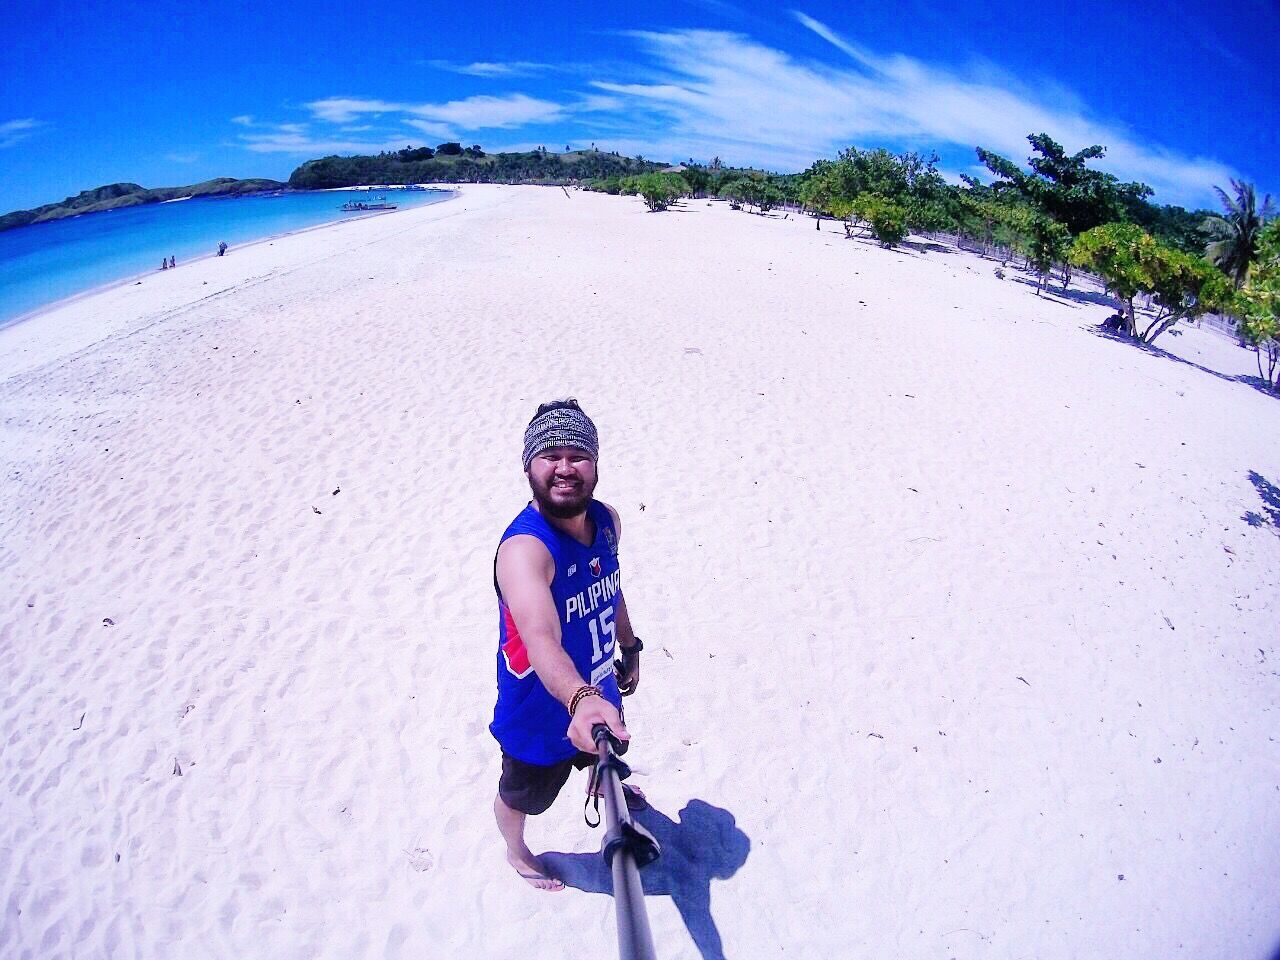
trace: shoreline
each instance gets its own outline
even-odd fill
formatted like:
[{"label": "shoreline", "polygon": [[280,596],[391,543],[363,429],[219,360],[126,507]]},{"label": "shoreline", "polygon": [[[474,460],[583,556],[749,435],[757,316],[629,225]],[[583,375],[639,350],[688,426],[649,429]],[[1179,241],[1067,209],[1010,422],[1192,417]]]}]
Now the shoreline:
[{"label": "shoreline", "polygon": [[[158,273],[167,272],[154,269],[104,283],[50,302],[35,309],[6,320],[0,320],[0,333],[69,305],[103,293],[140,282],[144,279]],[[236,245],[234,249],[241,250],[280,239],[334,226],[407,211],[397,210],[368,211],[362,214],[272,234]],[[194,257],[183,262],[183,268],[218,256],[215,252]],[[460,195],[458,190],[441,191],[451,195],[426,207],[455,200]],[[348,190],[354,188],[335,188],[341,190]],[[178,202],[174,200],[160,203]],[[178,198],[183,200],[192,198]]]}]

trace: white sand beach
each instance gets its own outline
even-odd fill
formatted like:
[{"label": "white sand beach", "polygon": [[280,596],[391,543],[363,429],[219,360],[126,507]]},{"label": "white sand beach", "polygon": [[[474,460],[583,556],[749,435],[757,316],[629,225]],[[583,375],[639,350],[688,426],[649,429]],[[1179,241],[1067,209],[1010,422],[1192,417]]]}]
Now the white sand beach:
[{"label": "white sand beach", "polygon": [[519,459],[522,430],[539,401],[574,395],[601,428],[600,497],[621,512],[622,589],[644,652],[640,688],[628,702],[632,762],[667,856],[648,869],[650,919],[661,958],[1272,958],[1280,944],[1280,401],[1237,377],[1254,373],[1253,356],[1212,331],[1181,328],[1160,356],[1094,333],[1109,308],[1084,298],[1041,297],[987,260],[945,248],[885,250],[808,219],[753,216],[699,200],[653,215],[638,200],[536,187],[466,186],[453,201],[332,226],[237,250],[87,297],[0,331],[0,956],[7,958],[543,958],[616,956],[614,915],[578,775],[528,835],[570,887],[539,893],[514,876],[491,816],[500,758],[490,734],[498,621],[490,567],[500,533],[529,498]]}]

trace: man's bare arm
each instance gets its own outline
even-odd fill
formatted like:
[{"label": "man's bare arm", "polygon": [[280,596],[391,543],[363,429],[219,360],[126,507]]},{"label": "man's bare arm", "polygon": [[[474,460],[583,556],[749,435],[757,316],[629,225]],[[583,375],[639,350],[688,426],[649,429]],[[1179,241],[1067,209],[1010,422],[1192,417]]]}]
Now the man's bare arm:
[{"label": "man's bare arm", "polygon": [[534,536],[516,535],[501,543],[497,557],[497,577],[503,601],[509,609],[528,653],[530,662],[541,683],[556,699],[567,706],[574,693],[585,683],[563,647],[559,615],[550,588],[554,573],[554,562],[548,549]]},{"label": "man's bare arm", "polygon": [[628,649],[634,646],[636,642],[623,594],[618,595],[614,620],[618,644],[624,649]]},{"label": "man's bare arm", "polygon": [[611,505],[604,504],[613,521],[615,537],[618,543],[620,543],[621,531],[620,517],[617,511]]}]

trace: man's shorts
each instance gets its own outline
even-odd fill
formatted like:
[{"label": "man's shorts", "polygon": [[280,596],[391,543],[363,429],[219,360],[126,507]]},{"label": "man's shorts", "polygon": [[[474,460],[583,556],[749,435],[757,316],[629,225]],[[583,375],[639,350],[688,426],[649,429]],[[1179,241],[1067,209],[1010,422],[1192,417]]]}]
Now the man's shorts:
[{"label": "man's shorts", "polygon": [[504,752],[502,756],[502,770],[499,785],[499,796],[508,807],[528,815],[537,815],[546,811],[552,804],[567,780],[572,769],[583,769],[593,766],[598,761],[595,755],[579,751],[575,756],[549,766],[531,764],[509,756]]}]

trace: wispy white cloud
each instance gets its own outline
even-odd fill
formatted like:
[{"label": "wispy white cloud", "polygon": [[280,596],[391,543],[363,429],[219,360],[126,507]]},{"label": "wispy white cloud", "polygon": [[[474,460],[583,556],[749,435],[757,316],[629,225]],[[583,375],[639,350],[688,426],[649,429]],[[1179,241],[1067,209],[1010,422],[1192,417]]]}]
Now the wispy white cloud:
[{"label": "wispy white cloud", "polygon": [[853,47],[823,25],[800,13],[796,18],[867,68],[889,116],[895,113],[909,135],[994,148],[1019,160],[1027,154],[1026,135],[1045,131],[1072,150],[1098,143],[1107,146],[1107,155],[1098,165],[1124,178],[1146,182],[1162,194],[1198,194],[1206,191],[1213,183],[1223,183],[1236,172],[1220,162],[1205,157],[1191,157],[1156,144],[1144,143],[1122,125],[1090,117],[1077,100],[1060,104],[930,66],[905,56],[879,57]]},{"label": "wispy white cloud", "polygon": [[33,136],[43,128],[49,126],[47,122],[32,118],[21,118],[7,121],[0,123],[0,148],[6,148],[14,145]]},{"label": "wispy white cloud", "polygon": [[638,51],[631,64],[613,63],[608,68],[529,61],[455,63],[445,60],[427,61],[434,67],[482,79],[537,75],[588,76],[586,90],[569,83],[563,91],[541,97],[519,92],[473,96],[441,102],[334,96],[305,103],[316,134],[304,124],[266,124],[247,114],[231,120],[253,132],[240,137],[250,150],[347,152],[376,150],[397,129],[443,140],[556,123],[554,136],[662,159],[721,156],[728,161],[781,170],[798,170],[849,145],[940,150],[953,178],[973,162],[972,147],[983,146],[1022,162],[1029,152],[1026,135],[1045,131],[1072,151],[1099,142],[1109,151],[1097,165],[1120,177],[1149,183],[1163,202],[1206,202],[1212,184],[1226,182],[1236,171],[1217,160],[1164,147],[1118,121],[1097,117],[1072,91],[1046,78],[1018,78],[987,62],[951,68],[857,43],[803,12],[792,13],[798,23],[831,46],[830,58],[802,59],[738,33],[708,30],[635,31],[628,34]]},{"label": "wispy white cloud", "polygon": [[438,105],[423,104],[413,107],[409,112],[424,119],[448,123],[467,130],[487,128],[511,128],[533,123],[547,123],[563,119],[565,113],[559,104],[521,94],[512,94],[504,97],[475,96]]},{"label": "wispy white cloud", "polygon": [[238,145],[252,152],[265,153],[303,154],[313,157],[324,155],[358,153],[376,153],[383,150],[398,149],[406,145],[403,138],[382,141],[351,139],[312,133],[306,124],[255,124],[255,132],[239,134]]},{"label": "wispy white cloud", "polygon": [[797,20],[851,59],[848,67],[802,61],[736,33],[691,30],[631,33],[654,68],[645,83],[594,80],[594,88],[625,99],[634,115],[630,142],[647,143],[655,153],[683,144],[680,153],[704,155],[709,149],[738,161],[797,169],[846,145],[984,146],[1021,161],[1029,152],[1026,135],[1045,131],[1072,150],[1100,142],[1109,149],[1100,166],[1124,178],[1145,181],[1166,201],[1203,197],[1211,184],[1224,182],[1234,172],[1221,162],[1147,144],[1120,124],[1093,119],[1076,99],[1051,86],[1040,96],[990,68],[959,71],[933,66],[901,54],[881,54],[847,40],[821,22],[797,12]]},{"label": "wispy white cloud", "polygon": [[165,154],[165,159],[172,163],[183,164],[189,164],[197,162],[201,158],[201,154],[197,152],[182,152],[170,152]]},{"label": "wispy white cloud", "polygon": [[454,133],[448,126],[430,121],[414,119],[407,119],[405,123],[430,137],[437,138],[442,141],[448,141],[454,139]]},{"label": "wispy white cloud", "polygon": [[309,102],[305,105],[317,119],[334,123],[349,123],[356,120],[363,115],[376,115],[397,112],[403,109],[403,105],[376,99],[330,97],[321,100]]},{"label": "wispy white cloud", "polygon": [[560,104],[519,93],[502,96],[479,95],[438,104],[396,102],[374,99],[331,97],[306,104],[316,118],[335,123],[348,123],[365,115],[399,114],[418,120],[448,125],[464,130],[492,128],[510,128],[532,123],[554,122],[564,118],[564,111]]},{"label": "wispy white cloud", "polygon": [[459,64],[439,59],[426,61],[431,67],[465,75],[488,78],[503,78],[532,76],[560,69],[554,64],[526,61],[502,62],[491,62],[479,61],[468,64]]},{"label": "wispy white cloud", "polygon": [[625,101],[619,97],[596,94],[585,94],[569,108],[575,112],[616,112],[622,110],[625,105]]},{"label": "wispy white cloud", "polygon": [[323,156],[346,154],[372,154],[387,150],[399,149],[405,145],[402,140],[384,143],[374,143],[340,140],[314,139],[300,136],[280,135],[265,135],[242,144],[246,150],[258,153],[277,153],[303,155],[312,158]]}]

